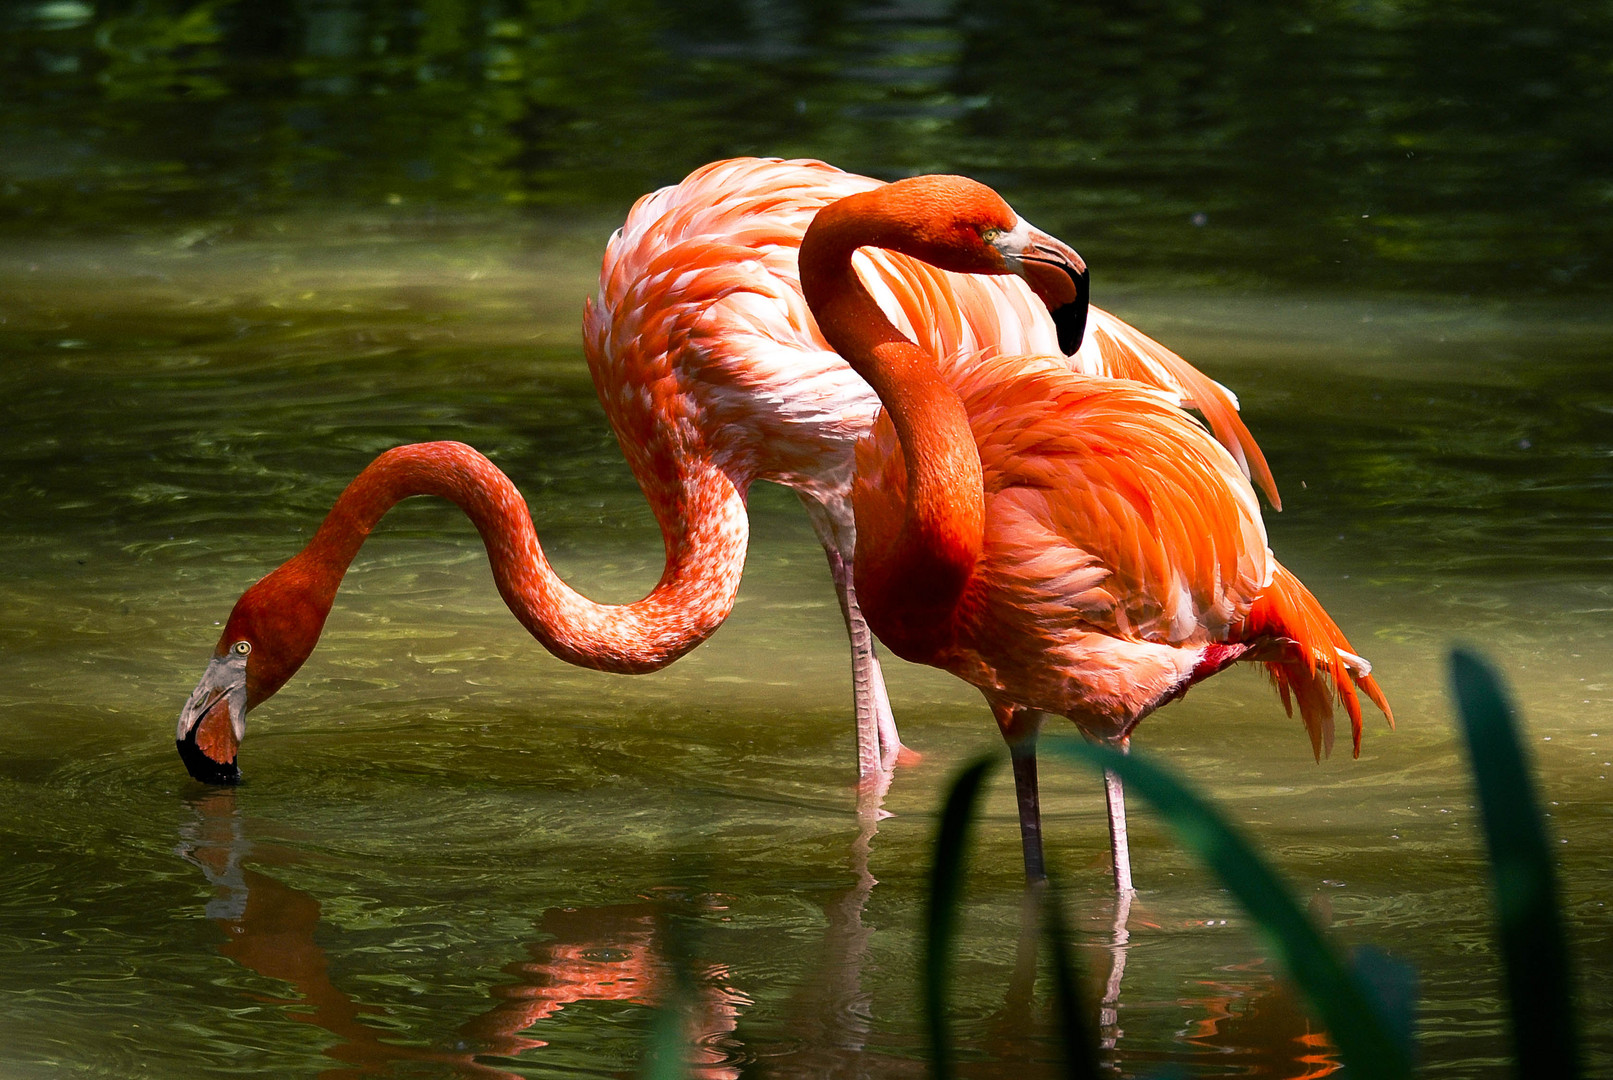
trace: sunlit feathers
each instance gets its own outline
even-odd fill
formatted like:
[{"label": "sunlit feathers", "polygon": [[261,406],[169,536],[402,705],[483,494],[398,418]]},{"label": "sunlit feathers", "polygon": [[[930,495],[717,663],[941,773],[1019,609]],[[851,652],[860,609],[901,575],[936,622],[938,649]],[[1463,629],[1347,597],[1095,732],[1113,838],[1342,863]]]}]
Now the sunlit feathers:
[{"label": "sunlit feathers", "polygon": [[[987,361],[951,383],[963,401],[983,471],[985,528],[976,570],[959,603],[950,646],[932,655],[907,657],[945,668],[981,688],[991,700],[1068,716],[1096,737],[1118,737],[1198,680],[1207,645],[1236,644],[1267,664],[1285,697],[1296,700],[1316,751],[1331,750],[1333,702],[1343,702],[1359,749],[1360,713],[1351,676],[1389,713],[1369,670],[1308,591],[1272,557],[1253,491],[1226,450],[1155,392],[1121,381],[1073,375],[1050,359],[1014,357]],[[906,468],[892,424],[883,416],[858,450],[857,520],[860,533],[870,545],[898,529],[905,510]],[[883,613],[869,610],[870,619],[884,633]]]},{"label": "sunlit feathers", "polygon": [[[810,161],[737,159],[704,166],[680,183],[641,198],[607,246],[597,294],[585,309],[584,346],[600,400],[629,462],[665,530],[689,514],[685,475],[697,463],[728,478],[737,508],[758,478],[785,484],[801,494],[836,575],[852,639],[859,731],[876,713],[893,736],[877,668],[850,585],[854,560],[854,529],[849,500],[855,441],[871,427],[879,405],[873,393],[828,346],[802,295],[797,263],[800,240],[816,212],[841,197],[882,187],[881,182]],[[861,279],[890,321],[950,372],[993,355],[1058,354],[1058,335],[1045,307],[1020,279],[952,274],[894,252],[866,248],[853,257]],[[1275,488],[1230,394],[1159,344],[1105,312],[1092,309],[1085,345],[1061,364],[1093,374],[1125,374],[1161,391],[1174,403],[1202,409],[1215,432],[1248,461],[1274,501]],[[888,762],[895,749],[881,740],[880,756]]]},{"label": "sunlit feathers", "polygon": [[[1071,373],[1060,358],[994,356],[940,370],[882,317],[850,269],[849,252],[872,239],[944,261],[955,270],[1001,274],[996,244],[1010,213],[993,191],[959,177],[923,177],[841,200],[820,213],[801,246],[806,293],[830,339],[879,396],[886,410],[856,451],[857,584],[870,625],[899,656],[951,671],[982,690],[1003,722],[1025,711],[1062,713],[1096,738],[1123,740],[1148,713],[1238,659],[1266,661],[1287,705],[1297,702],[1317,753],[1331,745],[1334,698],[1342,699],[1359,740],[1358,684],[1389,713],[1369,670],[1308,591],[1272,558],[1254,491],[1233,456],[1162,394],[1133,382]],[[934,219],[957,221],[959,197],[990,206],[974,247],[936,242]],[[926,585],[938,558],[967,579],[958,590],[931,594]],[[971,538],[974,548],[957,548],[955,538]]]}]

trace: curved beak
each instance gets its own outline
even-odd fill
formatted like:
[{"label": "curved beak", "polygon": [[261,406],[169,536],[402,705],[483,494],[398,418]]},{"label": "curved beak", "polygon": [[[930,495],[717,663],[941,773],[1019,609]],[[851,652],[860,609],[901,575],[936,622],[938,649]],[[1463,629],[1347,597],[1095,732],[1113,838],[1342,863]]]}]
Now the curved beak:
[{"label": "curved beak", "polygon": [[229,653],[213,658],[180,713],[176,733],[176,746],[189,774],[195,779],[209,784],[232,785],[240,782],[240,772],[236,762],[237,751],[245,731],[246,703],[246,657]]},{"label": "curved beak", "polygon": [[1047,307],[1056,327],[1059,345],[1066,355],[1073,355],[1081,347],[1086,327],[1090,294],[1089,269],[1080,255],[1063,242],[1020,219],[1018,225],[1012,232],[1003,234],[998,243],[1008,267],[1024,279]]}]

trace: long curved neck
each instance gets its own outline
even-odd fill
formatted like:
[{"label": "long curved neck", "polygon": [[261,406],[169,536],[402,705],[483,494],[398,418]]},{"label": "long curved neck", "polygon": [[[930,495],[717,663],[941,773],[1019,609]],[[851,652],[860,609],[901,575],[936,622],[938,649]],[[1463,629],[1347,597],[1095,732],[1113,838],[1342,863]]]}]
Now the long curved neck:
[{"label": "long curved neck", "polygon": [[817,214],[800,247],[799,266],[804,295],[827,341],[873,389],[887,410],[901,444],[907,475],[906,509],[902,527],[894,539],[858,536],[858,589],[871,616],[880,608],[920,617],[945,614],[954,607],[975,566],[982,546],[984,511],[983,479],[979,455],[962,402],[944,381],[931,357],[892,326],[854,271],[851,258],[859,246],[877,246],[921,257],[926,253],[910,240],[910,216],[881,197],[888,187],[839,200]]},{"label": "long curved neck", "polygon": [[433,495],[455,502],[475,524],[484,541],[497,587],[510,610],[549,651],[573,664],[620,673],[642,673],[668,665],[710,636],[732,608],[742,569],[749,528],[742,495],[720,470],[698,467],[684,479],[682,515],[660,514],[667,555],[661,579],[647,597],[626,605],[598,604],[561,582],[541,551],[527,505],[513,483],[488,459],[464,443],[438,442],[400,446],[381,455],[350,483],[305,549],[259,584],[267,587],[278,576],[307,590],[318,620],[305,647],[311,651],[346,570],[376,523],[396,503],[414,495]]}]

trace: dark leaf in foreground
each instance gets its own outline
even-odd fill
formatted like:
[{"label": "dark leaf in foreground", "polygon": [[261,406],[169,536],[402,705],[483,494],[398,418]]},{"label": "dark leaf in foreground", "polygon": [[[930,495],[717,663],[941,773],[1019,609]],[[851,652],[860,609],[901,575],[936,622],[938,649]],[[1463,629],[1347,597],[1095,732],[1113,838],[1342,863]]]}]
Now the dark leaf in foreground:
[{"label": "dark leaf in foreground", "polygon": [[1469,750],[1491,862],[1501,948],[1512,1014],[1518,1076],[1571,1078],[1580,1075],[1565,935],[1558,915],[1555,879],[1545,832],[1512,709],[1496,672],[1474,653],[1459,648],[1451,654],[1451,676],[1463,732]]}]

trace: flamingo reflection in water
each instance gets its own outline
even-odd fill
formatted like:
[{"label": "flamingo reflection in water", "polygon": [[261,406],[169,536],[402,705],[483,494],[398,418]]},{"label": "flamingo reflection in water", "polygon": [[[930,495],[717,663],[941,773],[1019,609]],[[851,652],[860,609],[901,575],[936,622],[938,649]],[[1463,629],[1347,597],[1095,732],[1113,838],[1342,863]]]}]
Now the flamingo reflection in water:
[{"label": "flamingo reflection in water", "polygon": [[[530,957],[504,968],[519,981],[490,988],[496,1004],[458,1029],[452,1050],[383,1042],[383,1030],[363,1019],[386,1010],[359,1002],[331,981],[328,956],[315,938],[322,907],[316,898],[255,867],[293,864],[302,858],[292,847],[253,842],[230,790],[207,791],[192,802],[198,818],[182,827],[176,853],[200,869],[218,892],[205,911],[227,936],[219,954],[262,976],[292,985],[294,996],[268,1001],[292,1007],[284,1015],[328,1030],[341,1041],[323,1052],[344,1065],[321,1072],[322,1080],[373,1075],[401,1062],[448,1065],[456,1075],[513,1080],[518,1074],[483,1063],[482,1058],[510,1058],[549,1045],[533,1027],[567,1007],[590,1002],[618,1002],[653,1007],[664,1004],[673,979],[660,929],[661,905],[648,902],[589,909],[559,909],[546,912],[536,923],[540,938],[525,947]],[[751,1001],[729,985],[726,969],[709,964],[694,971],[692,1005],[687,1010],[688,1075],[696,1080],[734,1080],[738,1075],[732,1036],[740,1013]]]},{"label": "flamingo reflection in water", "polygon": [[1321,1027],[1310,1019],[1296,995],[1257,960],[1224,968],[1219,979],[1198,982],[1201,991],[1181,1000],[1181,1005],[1206,1014],[1186,1027],[1181,1037],[1184,1043],[1225,1060],[1230,1057],[1249,1075],[1281,1076],[1293,1080],[1321,1080],[1343,1069],[1338,1052]]},{"label": "flamingo reflection in water", "polygon": [[[646,901],[604,907],[551,909],[539,917],[525,957],[501,969],[512,978],[490,988],[491,1007],[462,1025],[438,1047],[400,1045],[374,1020],[387,1010],[358,1001],[332,981],[328,956],[318,941],[322,913],[319,899],[280,880],[270,870],[309,861],[295,846],[252,836],[263,828],[241,814],[230,788],[203,792],[190,802],[197,816],[181,827],[177,854],[201,870],[217,891],[204,910],[226,936],[218,953],[260,976],[290,985],[290,994],[265,1000],[288,1007],[283,1016],[323,1028],[339,1040],[323,1052],[339,1064],[320,1074],[326,1080],[381,1074],[398,1065],[435,1065],[449,1075],[506,1079],[519,1075],[489,1061],[537,1064],[550,1041],[543,1028],[569,1008],[608,1001],[652,1007],[665,1003],[671,975],[658,904]],[[906,1054],[882,1054],[874,1028],[875,1002],[862,981],[875,931],[863,917],[875,884],[867,863],[877,818],[866,815],[849,849],[850,885],[826,899],[820,948],[772,1029],[788,1032],[790,1050],[768,1052],[769,1075],[787,1079],[876,1073],[883,1078],[926,1077],[927,1063]],[[1257,963],[1228,967],[1175,1001],[1196,1016],[1177,1037],[1193,1054],[1215,1052],[1258,1063],[1264,1074],[1319,1080],[1338,1068],[1331,1046],[1264,968]],[[1036,890],[1026,893],[1018,954],[1001,1003],[964,1037],[1001,1068],[992,1072],[1022,1080],[1047,1064],[1055,1039],[1034,989],[1038,963]],[[752,1000],[733,986],[726,965],[709,963],[696,967],[687,1024],[690,1075],[698,1080],[733,1080],[751,1056],[736,1028]],[[1082,935],[1109,964],[1098,1012],[1106,1061],[1124,1056],[1119,993],[1127,945],[1106,927]]]},{"label": "flamingo reflection in water", "polygon": [[[546,910],[536,924],[546,939],[525,946],[530,958],[507,965],[501,970],[519,980],[490,988],[499,1004],[458,1029],[467,1041],[482,1048],[478,1053],[509,1057],[550,1045],[531,1029],[568,1005],[584,1002],[619,1002],[650,1006],[663,1006],[673,978],[664,941],[663,905],[651,902],[588,908],[562,908]],[[732,1037],[741,1011],[752,1002],[729,985],[726,968],[706,965],[693,972],[696,1000],[688,1015],[685,1042],[689,1050],[689,1075],[704,1080],[738,1077]]]}]

